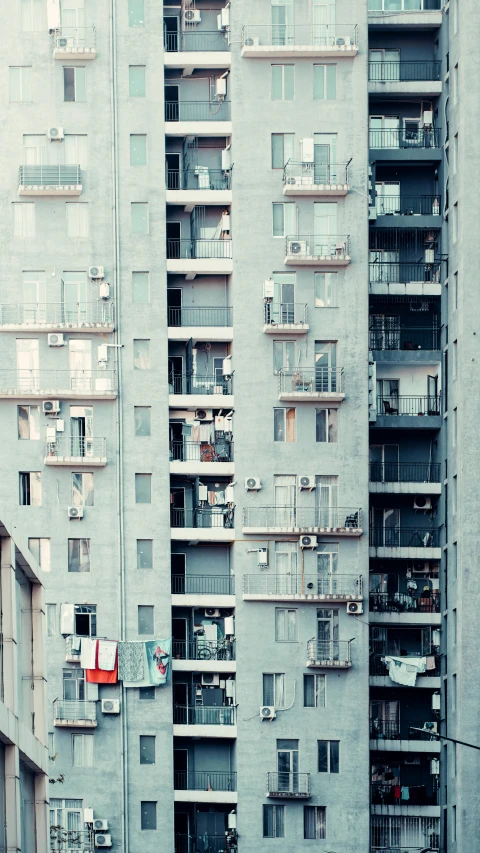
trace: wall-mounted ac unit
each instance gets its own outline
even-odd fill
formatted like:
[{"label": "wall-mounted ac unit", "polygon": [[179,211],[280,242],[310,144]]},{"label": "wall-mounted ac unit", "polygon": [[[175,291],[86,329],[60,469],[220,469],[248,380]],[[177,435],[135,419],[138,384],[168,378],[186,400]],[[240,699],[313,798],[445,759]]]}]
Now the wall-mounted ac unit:
[{"label": "wall-mounted ac unit", "polygon": [[63,347],[65,343],[63,334],[59,333],[48,334],[47,340],[48,346],[53,347]]},{"label": "wall-mounted ac unit", "polygon": [[43,413],[47,415],[54,415],[60,412],[60,400],[49,400],[43,402]]},{"label": "wall-mounted ac unit", "polygon": [[93,826],[94,830],[99,831],[104,831],[108,830],[108,821],[105,819],[94,819],[93,822]]},{"label": "wall-mounted ac unit", "polygon": [[68,509],[68,519],[79,519],[83,518],[84,512],[84,508],[81,506],[69,506]]},{"label": "wall-mounted ac unit", "polygon": [[440,763],[438,758],[435,758],[430,760],[430,771],[431,775],[439,775],[440,769]]},{"label": "wall-mounted ac unit", "polygon": [[245,480],[245,489],[251,491],[256,490],[260,490],[262,487],[260,479],[256,477],[247,477]]},{"label": "wall-mounted ac unit", "polygon": [[190,24],[197,24],[201,22],[201,14],[200,10],[196,9],[187,9],[184,13],[184,22]]},{"label": "wall-mounted ac unit", "polygon": [[260,720],[271,720],[275,719],[276,715],[276,711],[274,706],[260,706]]},{"label": "wall-mounted ac unit", "polygon": [[300,549],[315,549],[317,546],[317,537],[315,536],[305,535],[300,538]]},{"label": "wall-mounted ac unit", "polygon": [[195,420],[202,421],[213,421],[213,411],[211,410],[199,409],[195,411]]},{"label": "wall-mounted ac unit", "polygon": [[432,503],[431,498],[423,495],[417,495],[414,499],[414,510],[420,510],[427,511],[432,509]]},{"label": "wall-mounted ac unit", "polygon": [[48,129],[47,136],[50,141],[62,141],[64,138],[64,132],[63,127],[53,127],[53,126]]},{"label": "wall-mounted ac unit", "polygon": [[90,266],[88,269],[88,274],[89,278],[95,280],[104,278],[104,266]]},{"label": "wall-mounted ac unit", "polygon": [[120,701],[118,700],[102,699],[101,704],[101,709],[102,713],[107,714],[120,714]]},{"label": "wall-mounted ac unit", "polygon": [[109,834],[97,833],[99,834],[95,834],[95,847],[112,847],[111,835]]},{"label": "wall-mounted ac unit", "polygon": [[208,618],[220,618],[221,614],[219,609],[217,608],[206,608],[205,611],[205,617]]},{"label": "wall-mounted ac unit", "polygon": [[[220,99],[221,98],[225,98],[227,93],[227,82],[225,77],[219,77],[215,79],[215,96]],[[229,229],[223,228],[222,230],[231,230]]]},{"label": "wall-mounted ac unit", "polygon": [[287,255],[307,255],[307,241],[299,240],[290,240],[287,245]]},{"label": "wall-mounted ac unit", "polygon": [[347,602],[346,609],[346,613],[350,615],[359,615],[363,613],[363,607],[362,603],[350,601],[351,602]]},{"label": "wall-mounted ac unit", "polygon": [[201,678],[202,686],[219,686],[220,680],[220,674],[208,672],[203,672]]},{"label": "wall-mounted ac unit", "polygon": [[315,487],[315,476],[309,475],[304,475],[299,477],[299,486],[301,490],[313,490]]}]

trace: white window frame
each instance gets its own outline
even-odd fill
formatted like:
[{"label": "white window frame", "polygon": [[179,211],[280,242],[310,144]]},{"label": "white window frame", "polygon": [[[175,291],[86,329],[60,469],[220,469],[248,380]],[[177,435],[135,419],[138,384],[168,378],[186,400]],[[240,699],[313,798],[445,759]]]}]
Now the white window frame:
[{"label": "white window frame", "polygon": [[[271,95],[272,101],[286,101],[284,100],[293,101],[295,98],[295,63],[272,63],[272,70]],[[285,99],[285,67],[293,68],[293,93],[292,98]],[[281,77],[281,98],[273,98],[273,78],[274,74],[273,69],[276,68],[282,68]]]},{"label": "white window frame", "polygon": [[[32,103],[32,65],[26,65],[24,66],[9,66],[9,103]],[[12,97],[12,93],[15,77],[17,77],[17,83],[18,97]],[[18,74],[13,73],[18,71]]]},{"label": "white window frame", "polygon": [[35,206],[35,202],[12,202],[13,212],[13,236],[22,239],[36,238],[36,227]]},{"label": "white window frame", "polygon": [[[94,767],[94,734],[72,733],[72,766],[77,767]],[[81,760],[80,762],[75,762],[75,742],[76,738],[80,744]]]},{"label": "white window frame", "polygon": [[[309,708],[311,707],[316,708],[327,708],[327,675],[323,674],[305,673],[304,678],[310,677],[314,679],[313,684],[314,688],[313,692],[314,702],[313,706],[309,705],[305,705],[305,697],[304,700],[304,707]],[[323,695],[323,703],[318,701]],[[305,686],[304,688],[304,694],[305,692]]]},{"label": "white window frame", "polygon": [[[317,272],[314,273],[314,304],[316,308],[338,308],[338,272]],[[324,299],[321,299],[318,295],[317,283],[320,279],[320,277],[323,277],[323,291]]]},{"label": "white window frame", "polygon": [[[275,641],[282,643],[293,643],[298,642],[298,608],[275,608]],[[293,623],[293,632],[290,634],[289,628],[291,624],[290,619],[290,614],[294,614]]]},{"label": "white window frame", "polygon": [[[273,705],[276,709],[281,710],[285,709],[286,694],[285,696],[286,682],[285,673],[271,673],[263,673],[262,696],[263,700],[263,704],[268,706]],[[272,678],[271,688],[271,692],[273,696],[273,702],[271,703],[266,700],[266,688],[265,679],[267,678]]]},{"label": "white window frame", "polygon": [[[18,440],[22,441],[26,440],[31,441],[40,440],[40,411],[38,405],[25,404],[17,405],[17,428]],[[28,429],[28,436],[22,437],[20,434],[20,427],[19,410],[21,409],[27,410],[27,417],[25,421]],[[31,416],[34,409],[35,415]]]},{"label": "white window frame", "polygon": [[[51,569],[51,538],[30,537],[28,540],[29,549],[33,555],[43,572],[49,572]],[[33,543],[39,543],[37,545]]]}]

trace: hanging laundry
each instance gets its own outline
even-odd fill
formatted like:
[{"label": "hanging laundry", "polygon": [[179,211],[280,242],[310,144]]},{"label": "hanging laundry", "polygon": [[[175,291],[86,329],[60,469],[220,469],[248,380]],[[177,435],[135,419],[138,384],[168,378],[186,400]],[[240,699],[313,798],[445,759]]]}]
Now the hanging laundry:
[{"label": "hanging laundry", "polygon": [[207,442],[211,442],[211,435],[212,425],[208,423],[201,423],[199,429],[199,435],[200,441]]},{"label": "hanging laundry", "polygon": [[408,786],[402,786],[401,791],[401,797],[402,801],[409,801],[410,799],[410,790]]},{"label": "hanging laundry", "polygon": [[115,665],[113,670],[109,671],[100,669],[98,665],[98,649],[97,647],[96,662],[95,668],[87,668],[85,672],[86,683],[116,684],[118,680],[118,649],[115,650]]},{"label": "hanging laundry", "polygon": [[97,640],[89,637],[82,637],[81,644],[81,648],[80,665],[84,670],[95,669],[96,663]]},{"label": "hanging laundry", "polygon": [[119,680],[133,682],[143,681],[146,670],[145,643],[141,642],[120,642],[118,645],[118,674]]},{"label": "hanging laundry", "polygon": [[117,654],[117,641],[102,640],[98,640],[98,649],[97,656],[98,666],[99,670],[112,671],[115,669]]},{"label": "hanging laundry", "polygon": [[192,428],[191,434],[191,438],[192,442],[199,443],[200,439],[200,425],[194,425]]},{"label": "hanging laundry", "polygon": [[164,640],[154,641],[145,643],[148,669],[150,684],[156,686],[166,684],[168,680],[171,666],[171,650],[172,638]]},{"label": "hanging laundry", "polygon": [[219,505],[225,505],[226,503],[225,490],[220,490],[216,492],[216,504]]},{"label": "hanging laundry", "polygon": [[79,652],[81,647],[81,640],[82,638],[78,636],[72,636],[71,639],[71,650],[74,651]]},{"label": "hanging laundry", "polygon": [[381,659],[386,664],[391,680],[405,686],[415,686],[417,675],[426,671],[426,664],[427,662],[425,657],[399,657],[387,656]]},{"label": "hanging laundry", "polygon": [[395,785],[393,788],[393,791],[394,799],[399,800],[400,800],[401,794],[401,789],[399,785]]}]

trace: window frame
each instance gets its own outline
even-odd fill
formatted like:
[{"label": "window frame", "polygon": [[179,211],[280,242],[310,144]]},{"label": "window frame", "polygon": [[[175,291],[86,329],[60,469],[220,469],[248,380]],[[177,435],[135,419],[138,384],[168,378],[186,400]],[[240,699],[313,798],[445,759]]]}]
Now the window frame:
[{"label": "window frame", "polygon": [[[325,806],[310,805],[308,806],[304,806],[304,840],[326,840],[327,836],[327,810]],[[307,829],[307,814],[311,813],[312,809],[314,816],[315,836],[306,835]],[[321,809],[323,813],[322,821],[319,822],[318,817]],[[322,835],[320,823],[323,824],[323,833]]]},{"label": "window frame", "polygon": [[[87,99],[86,94],[86,66],[81,66],[65,65],[67,66],[62,66],[63,72],[64,103],[86,103]],[[72,90],[73,98],[67,97],[67,87],[73,86]],[[73,71],[73,81],[67,81],[67,76],[66,72],[70,72]],[[83,94],[84,97],[79,97]],[[83,74],[78,73],[83,72]]]},{"label": "window frame", "polygon": [[[295,101],[295,63],[271,63],[271,101]],[[274,97],[274,89],[276,72],[273,69],[281,69],[280,82],[281,97]],[[285,68],[292,68],[292,75],[291,80],[286,80]],[[291,98],[285,96],[287,86],[291,84],[292,88]]]},{"label": "window frame", "polygon": [[[283,607],[275,607],[275,642],[286,643],[298,643],[298,608]],[[288,635],[290,635],[289,626],[290,623],[289,618],[289,614],[294,614],[293,625],[294,625],[293,638]],[[280,631],[279,619],[280,613],[284,613],[284,630]],[[282,632],[284,637],[279,637]]]},{"label": "window frame", "polygon": [[[18,440],[25,441],[23,440],[36,441],[41,439],[40,431],[40,409],[39,405],[21,404],[17,406],[17,434]],[[27,411],[27,417],[24,422],[27,426],[28,436],[20,436],[20,424],[19,413],[20,409]],[[35,417],[32,417],[32,409],[36,412]],[[32,437],[32,431],[38,433]]]},{"label": "window frame", "polygon": [[38,507],[42,506],[42,477],[41,472],[35,471],[19,471],[19,506],[25,506]]},{"label": "window frame", "polygon": [[[9,103],[33,103],[32,88],[32,65],[13,65],[9,67]],[[18,89],[19,95],[18,99],[12,98],[13,78],[12,72],[16,71],[20,72],[18,73]],[[23,74],[28,70],[29,74]],[[24,97],[26,93],[28,97]]]},{"label": "window frame", "polygon": [[[303,680],[303,708],[327,708],[327,675],[322,673],[304,673]],[[307,679],[311,679],[313,679],[313,697],[314,703],[311,705],[306,703],[306,689]],[[318,704],[318,695],[323,696],[323,704]],[[323,683],[323,687],[320,691],[318,687],[318,683]],[[323,678],[323,682],[319,681]]]},{"label": "window frame", "polygon": [[[274,419],[274,442],[279,443],[296,443],[296,407],[273,407]],[[293,416],[288,417],[288,413],[293,413]],[[277,413],[283,413],[281,417]],[[279,420],[281,420],[281,424],[279,424]],[[281,436],[283,432],[283,438]]]},{"label": "window frame", "polygon": [[[320,407],[315,409],[315,442],[317,443],[338,444],[338,408],[334,407]],[[318,438],[319,432],[319,414],[322,412],[326,412],[325,419],[325,440],[320,439]],[[330,440],[330,433],[336,436]]]},{"label": "window frame", "polygon": [[[68,559],[67,564],[68,568],[68,572],[77,573],[84,573],[91,572],[91,551],[90,538],[86,537],[69,537],[67,541],[67,547]],[[71,567],[74,563],[74,547],[78,549],[78,569],[72,568]],[[86,554],[88,556],[88,560],[84,559]],[[73,543],[79,543],[75,547]]]},{"label": "window frame", "polygon": [[[285,838],[285,805],[279,804],[262,804],[262,824],[263,838]],[[266,832],[266,816],[271,812],[271,822],[273,833],[268,835]]]},{"label": "window frame", "polygon": [[[317,772],[332,775],[340,775],[340,739],[326,740],[321,740],[317,740]],[[325,745],[326,756],[326,769],[321,769],[321,764],[320,753],[321,745]]]},{"label": "window frame", "polygon": [[[74,732],[72,735],[72,767],[94,767],[95,763],[94,758],[94,735],[87,733],[78,733]],[[75,760],[75,738],[81,739],[81,762],[76,764]],[[90,756],[86,756],[86,738],[92,739],[87,742],[92,745],[90,747],[91,752]],[[86,757],[91,758],[90,762],[85,760]]]},{"label": "window frame", "polygon": [[[283,170],[289,159],[294,159],[295,135],[296,134],[287,132],[285,133],[271,133],[271,166],[272,170]],[[275,156],[273,139],[281,139],[281,153],[282,165],[275,165]],[[285,149],[285,141],[286,137],[291,138],[289,145],[291,148],[290,156],[286,158]]]},{"label": "window frame", "polygon": [[[146,97],[146,65],[129,65],[129,97]],[[143,69],[143,94],[132,94],[132,82],[131,69],[139,69],[139,68]]]},{"label": "window frame", "polygon": [[[337,64],[329,62],[331,63],[313,63],[313,100],[330,101],[338,100],[337,87]],[[322,81],[323,93],[322,97],[316,94],[316,88],[318,84],[318,80],[316,78],[319,73],[316,69],[323,69],[322,75],[323,79]],[[333,79],[334,97],[328,97],[329,85],[332,86],[332,81]],[[334,74],[328,74],[328,68],[334,68]]]}]

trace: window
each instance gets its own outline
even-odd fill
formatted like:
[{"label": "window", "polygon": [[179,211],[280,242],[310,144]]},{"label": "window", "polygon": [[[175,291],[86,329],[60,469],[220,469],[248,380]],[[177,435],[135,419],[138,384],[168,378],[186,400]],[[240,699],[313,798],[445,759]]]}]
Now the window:
[{"label": "window", "polygon": [[283,442],[296,442],[296,412],[295,408],[274,408],[274,441]]},{"label": "window", "polygon": [[80,538],[68,539],[68,572],[90,572],[91,567],[90,560],[90,539]]},{"label": "window", "polygon": [[88,203],[73,203],[69,202],[65,204],[66,210],[66,229],[68,237],[77,238],[87,238],[89,234]]},{"label": "window", "polygon": [[272,65],[272,100],[294,100],[294,65]]},{"label": "window", "polygon": [[145,22],[144,19],[144,0],[128,0],[129,27],[143,27]]},{"label": "window", "polygon": [[44,15],[44,0],[21,0],[22,31],[26,32],[33,31],[41,31],[45,28]]},{"label": "window", "polygon": [[141,830],[156,830],[157,826],[157,817],[156,813],[157,805],[156,801],[141,801]]},{"label": "window", "polygon": [[149,234],[148,203],[131,203],[131,222],[132,234]]},{"label": "window", "polygon": [[151,504],[151,483],[152,475],[149,473],[135,473],[135,502],[138,504]]},{"label": "window", "polygon": [[74,606],[74,634],[77,636],[96,637],[96,605],[83,604]]},{"label": "window", "polygon": [[85,67],[76,66],[76,67],[63,67],[64,85],[64,102],[86,102],[85,73]]},{"label": "window", "polygon": [[297,209],[295,203],[273,203],[272,207],[273,227],[273,237],[285,237],[289,235],[295,235],[297,227]]},{"label": "window", "polygon": [[151,765],[155,764],[155,736],[140,736],[140,765],[144,764]]},{"label": "window", "polygon": [[72,475],[72,506],[94,506],[94,473],[80,473],[74,472]]},{"label": "window", "polygon": [[281,709],[285,707],[285,673],[272,673],[270,674],[263,674],[263,704],[269,706],[273,706],[276,708]]},{"label": "window", "polygon": [[263,837],[268,838],[284,838],[285,834],[285,806],[281,805],[263,805]]},{"label": "window", "polygon": [[77,135],[67,134],[64,139],[64,151],[65,163],[78,165],[83,169],[87,169],[87,135]]},{"label": "window", "polygon": [[457,512],[457,475],[453,475],[452,502],[452,513],[454,516]]},{"label": "window", "polygon": [[63,699],[71,701],[79,700],[81,701],[85,700],[85,682],[84,669],[63,669]]},{"label": "window", "polygon": [[291,370],[295,367],[295,363],[296,349],[294,341],[273,341],[273,360],[274,374],[277,375],[283,368]]},{"label": "window", "polygon": [[129,95],[132,97],[145,97],[146,93],[146,66],[129,66]]},{"label": "window", "polygon": [[454,137],[453,141],[452,152],[452,174],[456,173],[458,164],[459,144],[458,132]]},{"label": "window", "polygon": [[319,442],[336,443],[338,439],[338,409],[316,409],[316,441]]},{"label": "window", "polygon": [[94,736],[91,734],[72,734],[72,762],[73,766],[90,767],[94,766]]},{"label": "window", "polygon": [[452,435],[452,444],[454,448],[456,446],[457,438],[457,426],[458,412],[457,408],[454,408],[453,412]]},{"label": "window", "polygon": [[458,96],[458,81],[459,77],[458,72],[458,62],[453,68],[451,92],[452,94],[452,105],[456,104]]},{"label": "window", "polygon": [[272,169],[283,169],[288,160],[294,158],[294,143],[295,135],[291,133],[275,133],[271,135],[271,153]]},{"label": "window", "polygon": [[327,272],[323,273],[317,272],[314,279],[315,285],[315,307],[337,307],[337,278],[338,274],[336,273]]},{"label": "window", "polygon": [[19,472],[19,504],[23,506],[41,506],[41,472]]},{"label": "window", "polygon": [[144,166],[147,162],[147,136],[144,134],[130,134],[130,165],[135,166]]},{"label": "window", "polygon": [[138,635],[150,635],[154,633],[154,606],[148,605],[138,605]]},{"label": "window", "polygon": [[276,608],[275,613],[275,638],[277,642],[297,642],[297,610],[295,609]]},{"label": "window", "polygon": [[153,540],[149,539],[137,539],[136,543],[137,549],[137,569],[153,569]]},{"label": "window", "polygon": [[327,676],[323,674],[316,675],[304,675],[304,680],[303,684],[304,690],[304,707],[326,707],[326,680]]},{"label": "window", "polygon": [[140,437],[151,437],[151,407],[135,406],[134,409],[134,424],[135,436]]},{"label": "window", "polygon": [[40,425],[39,406],[35,405],[19,405],[17,409],[18,435],[18,439],[23,440],[40,440]]},{"label": "window", "polygon": [[139,687],[139,700],[147,701],[155,699],[155,687],[151,686],[152,687]]},{"label": "window", "polygon": [[452,350],[452,380],[457,380],[457,365],[458,341],[454,339]]},{"label": "window", "polygon": [[457,270],[454,274],[454,285],[453,306],[453,310],[456,311],[458,307],[458,272]]},{"label": "window", "polygon": [[10,102],[32,102],[32,93],[31,82],[32,70],[31,66],[25,66],[21,67],[9,67],[9,98]]},{"label": "window", "polygon": [[56,604],[50,604],[46,603],[46,612],[47,634],[50,638],[51,637],[57,636],[58,632],[57,621],[57,608]]},{"label": "window", "polygon": [[146,339],[142,340],[133,340],[134,358],[134,368],[140,370],[151,369],[150,352],[150,340]]},{"label": "window", "polygon": [[318,741],[318,773],[339,773],[339,741]]},{"label": "window", "polygon": [[336,65],[313,65],[314,74],[313,87],[313,98],[320,100],[332,100],[336,99]]},{"label": "window", "polygon": [[65,799],[49,798],[50,820],[50,826],[59,826],[64,830],[80,832],[84,825],[82,820],[83,806],[83,801],[80,799]]},{"label": "window", "polygon": [[12,203],[14,220],[13,236],[20,238],[33,238],[36,236],[35,215],[35,203]]},{"label": "window", "polygon": [[321,806],[304,806],[304,839],[323,840],[326,838],[326,808]]},{"label": "window", "polygon": [[51,542],[50,538],[28,538],[28,545],[29,549],[36,560],[42,571],[49,572],[51,569]]},{"label": "window", "polygon": [[458,202],[454,204],[452,214],[452,239],[455,244],[458,238]]},{"label": "window", "polygon": [[150,299],[149,286],[149,272],[132,272],[132,302],[137,303],[149,303]]}]

